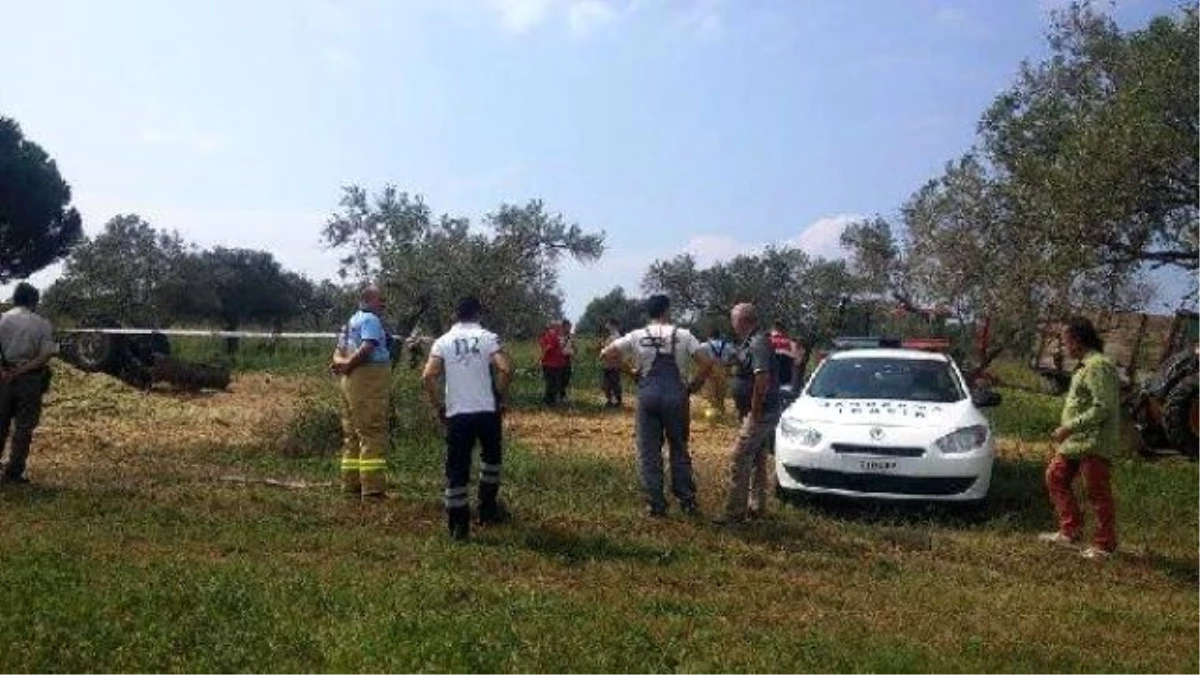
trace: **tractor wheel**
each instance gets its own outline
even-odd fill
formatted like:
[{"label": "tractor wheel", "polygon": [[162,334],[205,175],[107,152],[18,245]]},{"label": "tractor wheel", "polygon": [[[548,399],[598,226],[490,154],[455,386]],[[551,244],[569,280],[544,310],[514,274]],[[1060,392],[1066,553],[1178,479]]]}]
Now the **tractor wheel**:
[{"label": "tractor wheel", "polygon": [[[76,366],[87,372],[108,372],[114,375],[121,366],[124,336],[98,333],[81,333],[74,336],[72,354]],[[120,323],[106,317],[92,317],[82,323],[84,328],[120,328]]]},{"label": "tractor wheel", "polygon": [[1178,382],[1167,395],[1163,407],[1163,425],[1165,432],[1173,447],[1185,456],[1195,459],[1200,452],[1198,445],[1200,434],[1200,380],[1197,375],[1193,374]]}]

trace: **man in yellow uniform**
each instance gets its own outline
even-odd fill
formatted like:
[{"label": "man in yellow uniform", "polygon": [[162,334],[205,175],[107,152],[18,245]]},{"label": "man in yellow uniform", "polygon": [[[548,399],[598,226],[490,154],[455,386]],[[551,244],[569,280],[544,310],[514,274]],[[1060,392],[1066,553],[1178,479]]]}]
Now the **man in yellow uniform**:
[{"label": "man in yellow uniform", "polygon": [[342,487],[346,493],[368,499],[380,499],[385,496],[387,463],[386,452],[389,446],[388,412],[391,357],[388,348],[388,340],[380,316],[384,307],[383,295],[375,285],[368,285],[362,290],[360,308],[343,327],[337,348],[332,357],[331,370],[341,376],[343,443],[341,466]]}]

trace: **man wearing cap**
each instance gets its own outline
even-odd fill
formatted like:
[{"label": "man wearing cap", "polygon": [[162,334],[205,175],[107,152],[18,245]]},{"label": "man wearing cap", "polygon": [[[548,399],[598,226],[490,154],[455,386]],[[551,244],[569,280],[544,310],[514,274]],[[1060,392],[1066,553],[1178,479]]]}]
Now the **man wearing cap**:
[{"label": "man wearing cap", "polygon": [[12,436],[8,459],[0,478],[2,483],[28,483],[26,468],[33,432],[40,420],[43,396],[49,384],[48,361],[56,351],[51,322],[35,313],[40,297],[39,291],[30,284],[22,282],[15,289],[12,300],[14,307],[0,316],[0,455],[2,455],[11,428]]},{"label": "man wearing cap", "polygon": [[[467,540],[470,526],[469,483],[473,451],[477,441],[481,447],[477,513],[480,525],[502,522],[507,516],[499,501],[502,461],[502,402],[511,381],[511,365],[498,336],[480,325],[481,303],[475,297],[466,297],[459,302],[456,313],[457,321],[448,332],[434,342],[422,376],[423,387],[446,432],[445,486],[444,499],[450,536],[456,540]],[[439,379],[444,379],[444,386],[439,386]]]},{"label": "man wearing cap", "polygon": [[385,305],[381,291],[375,285],[366,285],[361,292],[359,309],[343,327],[336,350],[332,356],[330,370],[341,377],[343,444],[341,466],[342,487],[347,494],[368,499],[381,499],[385,496],[387,459],[386,455],[389,445],[388,405],[389,401],[391,356],[388,347],[388,338],[380,317]]}]

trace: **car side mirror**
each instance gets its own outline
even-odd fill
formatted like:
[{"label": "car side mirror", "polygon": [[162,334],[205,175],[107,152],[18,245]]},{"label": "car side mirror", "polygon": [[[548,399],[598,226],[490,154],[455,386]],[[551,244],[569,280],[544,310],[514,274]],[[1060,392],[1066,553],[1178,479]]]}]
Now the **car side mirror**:
[{"label": "car side mirror", "polygon": [[1002,401],[1002,396],[998,392],[988,389],[986,390],[977,390],[972,392],[971,399],[976,408],[981,408],[994,407],[1000,405]]}]

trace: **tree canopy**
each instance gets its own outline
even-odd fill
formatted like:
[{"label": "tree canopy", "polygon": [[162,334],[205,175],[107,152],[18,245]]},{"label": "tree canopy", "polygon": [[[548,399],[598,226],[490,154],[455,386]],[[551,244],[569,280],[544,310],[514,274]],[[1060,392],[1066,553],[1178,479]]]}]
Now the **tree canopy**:
[{"label": "tree canopy", "polygon": [[616,287],[606,294],[591,300],[575,328],[578,333],[590,335],[606,335],[608,320],[616,320],[622,332],[627,332],[647,322],[643,299],[627,296],[623,287]]},{"label": "tree canopy", "polygon": [[60,174],[55,163],[39,145],[25,139],[17,121],[0,116],[0,284],[28,276],[63,258],[82,234],[81,218],[77,210],[69,206],[71,199],[70,187]]},{"label": "tree canopy", "polygon": [[336,295],[325,284],[319,288],[300,275],[284,270],[269,252],[218,247],[206,251],[184,241],[177,232],[160,231],[138,216],[130,214],[112,218],[101,233],[78,244],[67,259],[63,276],[47,289],[44,306],[56,316],[82,319],[95,315],[107,316],[127,326],[164,327],[187,321],[218,323],[229,330],[248,324],[277,326],[305,315],[326,322]]},{"label": "tree canopy", "polygon": [[388,186],[372,199],[362,187],[345,187],[339,211],[329,218],[322,235],[327,245],[344,253],[340,261],[342,278],[380,283],[399,332],[407,332],[418,324],[437,333],[450,323],[456,301],[464,295],[476,295],[485,305],[485,318],[492,330],[516,337],[535,335],[548,320],[562,317],[562,301],[558,281],[558,264],[564,255],[586,262],[598,260],[604,249],[604,233],[588,233],[559,214],[548,212],[542,202],[534,199],[522,206],[505,204],[483,218],[482,228],[472,228],[468,219],[445,215],[435,218],[423,199]]}]

